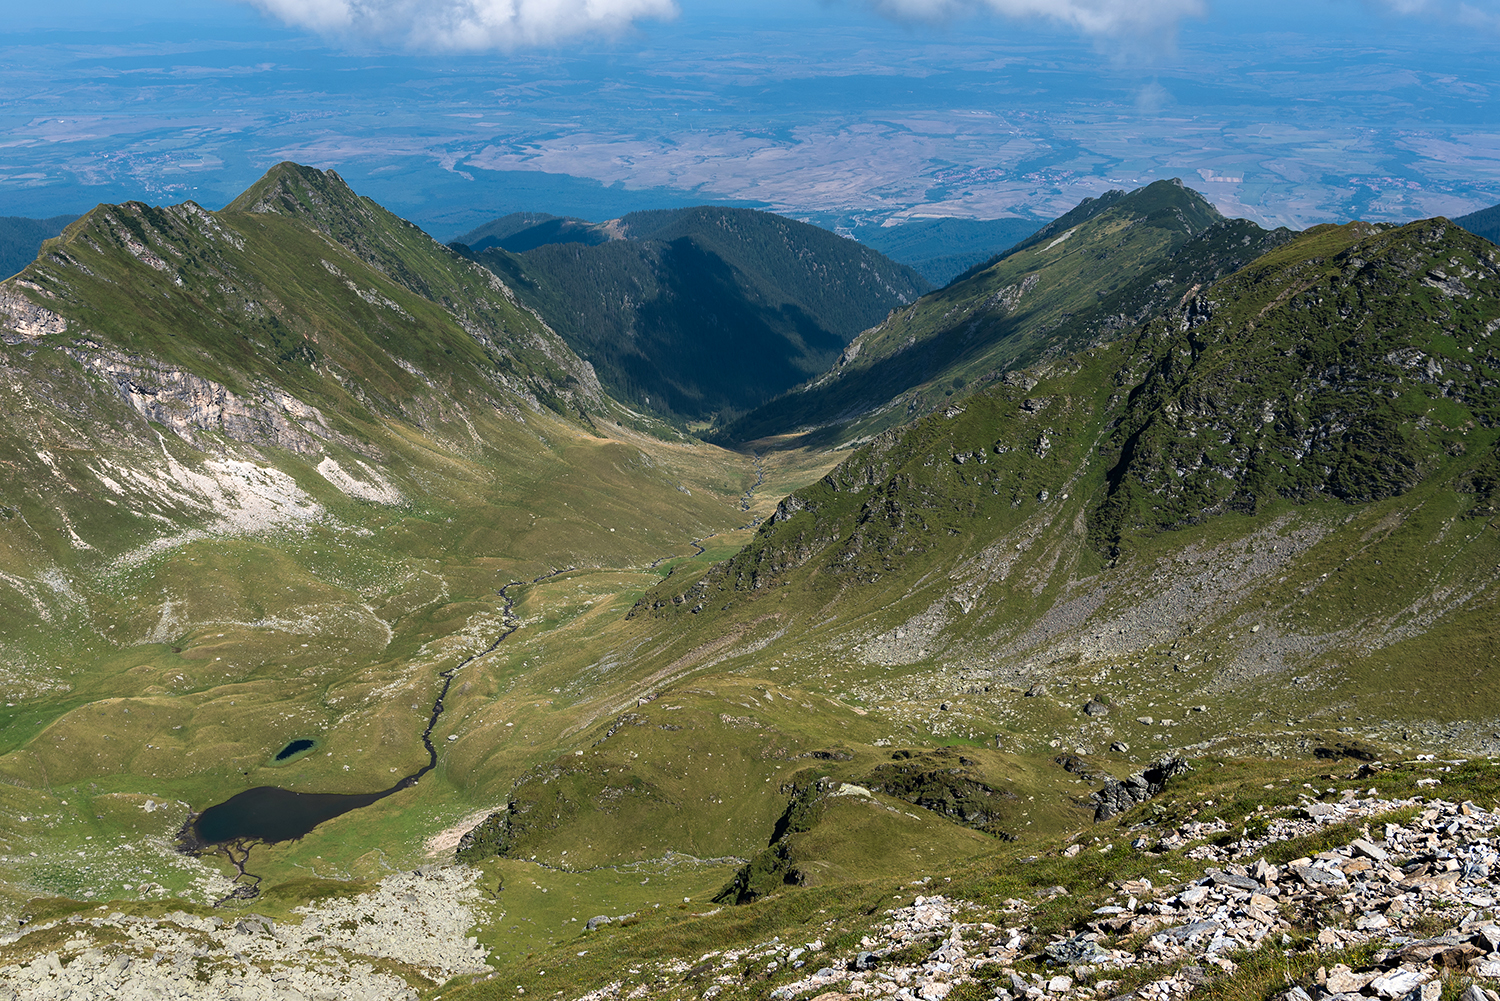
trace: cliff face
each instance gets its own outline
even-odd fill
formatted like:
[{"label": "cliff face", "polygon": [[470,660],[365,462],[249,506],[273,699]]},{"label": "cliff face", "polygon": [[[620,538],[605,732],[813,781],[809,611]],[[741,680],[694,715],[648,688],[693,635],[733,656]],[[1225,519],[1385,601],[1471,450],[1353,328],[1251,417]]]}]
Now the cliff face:
[{"label": "cliff face", "polygon": [[15,287],[0,286],[0,338],[10,345],[51,335],[62,334],[67,330],[67,320],[54,312],[34,302],[21,292],[21,288],[37,289],[34,284],[17,282]]},{"label": "cliff face", "polygon": [[321,411],[274,386],[258,386],[249,397],[236,394],[223,385],[181,369],[157,364],[148,359],[134,360],[96,345],[83,344],[68,348],[67,355],[114,387],[135,412],[148,423],[157,424],[203,451],[215,449],[210,437],[197,432],[211,432],[237,442],[306,455],[317,455],[333,440],[356,451],[363,451],[358,442],[333,430]]}]

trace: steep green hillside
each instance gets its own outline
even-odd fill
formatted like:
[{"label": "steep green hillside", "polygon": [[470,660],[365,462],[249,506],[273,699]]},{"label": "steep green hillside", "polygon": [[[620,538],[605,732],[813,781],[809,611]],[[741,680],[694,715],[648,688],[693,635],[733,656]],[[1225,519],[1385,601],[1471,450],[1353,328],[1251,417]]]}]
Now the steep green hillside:
[{"label": "steep green hillside", "polygon": [[[301,841],[256,849],[252,873],[281,883],[313,869],[355,877],[423,864],[429,840],[556,753],[559,734],[578,722],[555,673],[527,662],[606,657],[624,614],[666,561],[692,556],[694,540],[715,538],[717,556],[738,527],[775,507],[757,488],[786,490],[822,473],[826,460],[760,462],[687,440],[613,403],[581,360],[496,277],[349,190],[336,175],[283,163],[222,212],[131,204],[102,206],[69,227],[24,273],[0,286],[0,689],[0,907],[12,914],[31,895],[216,901],[227,892],[228,859],[178,856],[172,840],[189,816],[250,787],[272,784],[300,792],[368,793],[385,789],[429,760],[423,740],[445,673],[464,668],[443,701],[437,771],[366,810],[340,817]],[[292,741],[311,741],[315,750],[277,758]],[[517,629],[524,641],[494,647]],[[553,642],[567,654],[539,656]]]},{"label": "steep green hillside", "polygon": [[1493,242],[1500,242],[1500,206],[1493,206],[1453,219],[1455,223],[1472,233]]},{"label": "steep green hillside", "polygon": [[[874,705],[898,706],[907,692],[954,703],[948,714],[912,708],[910,717],[1036,749],[1040,738],[1099,750],[1118,738],[1139,754],[1207,740],[1217,747],[1289,749],[1306,727],[1337,725],[1380,740],[1462,739],[1472,748],[1494,748],[1498,541],[1493,526],[1500,365],[1491,336],[1500,325],[1500,252],[1442,219],[1400,227],[1322,227],[1296,238],[1122,339],[1059,358],[1012,385],[997,385],[858,450],[821,483],[790,495],[745,551],[707,573],[668,581],[636,606],[637,618],[684,623],[682,645],[773,614],[796,643],[767,646],[756,659]],[[1055,689],[1061,702],[1009,696],[1037,684]],[[1107,705],[1096,717],[1078,712],[1095,695]]]},{"label": "steep green hillside", "polygon": [[[895,875],[919,847],[948,864],[997,851],[971,835],[1035,845],[1090,819],[1102,776],[1124,774],[1171,754],[1259,758],[1364,755],[1448,747],[1475,754],[1500,750],[1500,638],[1494,624],[1500,577],[1492,491],[1500,422],[1494,330],[1500,327],[1500,252],[1442,219],[1401,227],[1322,227],[1295,238],[1124,336],[1062,357],[864,445],[818,483],[792,492],[744,549],[719,563],[681,562],[615,626],[606,690],[591,665],[558,686],[577,695],[573,748],[505,790],[506,805],[473,832],[464,857],[489,866],[533,858],[550,864],[617,865],[634,851],[732,852],[748,859],[715,899],[743,903],[800,886]],[[923,830],[877,825],[904,802]]]},{"label": "steep green hillside", "polygon": [[723,428],[721,439],[741,442],[790,433],[810,434],[809,440],[835,442],[866,436],[906,421],[1007,372],[1105,340],[1176,305],[1188,291],[1230,273],[1292,236],[1287,230],[1267,232],[1245,220],[1224,220],[1201,196],[1175,182],[1162,181],[1129,194],[1115,192],[1085,202],[1011,250],[859,335],[827,373]]},{"label": "steep green hillside", "polygon": [[34,260],[43,241],[56,236],[77,217],[69,215],[44,219],[33,219],[21,217],[0,217],[0,277],[11,277]]},{"label": "steep green hillside", "polygon": [[695,420],[746,410],[823,370],[859,331],[881,319],[893,308],[910,303],[927,287],[919,275],[856,243],[809,225],[749,209],[703,208],[635,213],[605,225],[618,237],[598,245],[549,243],[516,257],[494,248],[477,256],[546,317],[578,353],[591,362],[612,394],[644,408]]}]

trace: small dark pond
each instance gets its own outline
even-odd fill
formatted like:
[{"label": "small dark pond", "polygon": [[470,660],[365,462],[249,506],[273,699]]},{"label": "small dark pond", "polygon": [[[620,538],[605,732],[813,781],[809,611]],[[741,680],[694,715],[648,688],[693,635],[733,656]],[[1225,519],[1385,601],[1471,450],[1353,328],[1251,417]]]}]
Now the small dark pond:
[{"label": "small dark pond", "polygon": [[[245,790],[195,815],[191,815],[178,836],[183,851],[196,854],[212,849],[226,853],[239,871],[236,882],[247,877],[254,882],[240,885],[226,898],[252,899],[258,892],[259,877],[245,871],[252,843],[270,844],[298,840],[323,823],[351,811],[364,808],[413,785],[437,766],[438,754],[430,736],[444,710],[444,702],[456,672],[473,661],[494,651],[520,624],[513,616],[514,600],[508,591],[522,582],[513,581],[498,591],[504,602],[502,617],[505,627],[489,646],[437,675],[442,681],[420,739],[428,755],[427,763],[389,788],[378,792],[350,794],[300,792],[266,785]],[[274,758],[282,762],[317,745],[312,739],[293,739]],[[534,582],[572,570],[568,568],[541,575]]]},{"label": "small dark pond", "polygon": [[315,746],[315,741],[308,739],[300,739],[289,742],[275,757],[275,761],[284,761],[293,756],[299,753],[310,749]]},{"label": "small dark pond", "polygon": [[251,788],[205,810],[192,824],[198,838],[207,845],[242,839],[250,839],[271,843],[300,839],[320,824],[350,811],[368,806],[412,784],[409,779],[390,788],[376,793],[354,794],[305,793],[269,786]]}]

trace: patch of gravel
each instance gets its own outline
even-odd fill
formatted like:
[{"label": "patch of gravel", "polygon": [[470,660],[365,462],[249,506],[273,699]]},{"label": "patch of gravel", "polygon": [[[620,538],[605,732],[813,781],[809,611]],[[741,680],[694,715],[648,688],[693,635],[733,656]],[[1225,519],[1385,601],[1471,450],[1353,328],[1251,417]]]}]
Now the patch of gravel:
[{"label": "patch of gravel", "polygon": [[60,1001],[65,998],[160,999],[232,999],[236,1001],[345,1001],[382,1001],[418,998],[418,991],[389,968],[392,963],[412,969],[414,978],[438,985],[453,976],[486,972],[487,951],[467,934],[476,921],[470,905],[477,897],[477,871],[464,866],[436,866],[385,877],[374,892],[298,908],[301,923],[279,922],[252,913],[230,921],[175,911],[160,918],[130,917],[120,912],[76,914],[0,937],[0,946],[14,953],[32,935],[61,928],[72,933],[61,948],[38,953],[27,962],[0,967],[0,1001]]}]

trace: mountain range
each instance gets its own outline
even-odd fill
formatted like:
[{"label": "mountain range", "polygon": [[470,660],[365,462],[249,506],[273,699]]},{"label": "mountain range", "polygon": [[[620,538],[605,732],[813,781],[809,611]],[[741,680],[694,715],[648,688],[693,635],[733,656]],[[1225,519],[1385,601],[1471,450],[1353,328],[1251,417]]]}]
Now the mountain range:
[{"label": "mountain range", "polygon": [[465,236],[475,244],[455,243],[478,261],[510,283],[527,303],[547,317],[573,349],[591,362],[614,395],[633,404],[691,420],[710,420],[751,409],[824,369],[857,334],[897,307],[909,304],[930,286],[918,274],[855,242],[807,224],[748,209],[701,207],[630,214],[603,224],[547,218],[500,238],[517,219],[513,215]]},{"label": "mountain range", "polygon": [[[919,273],[828,231],[746,209],[703,208],[628,215],[604,224],[512,215],[445,246],[349,188],[337,173],[280,164],[227,207],[102,205],[70,224],[0,291],[0,908],[20,922],[0,947],[0,986],[26,997],[94,977],[203,997],[250,989],[366,997],[795,998],[922,962],[949,967],[917,987],[922,1001],[1124,996],[1143,987],[1100,956],[1141,954],[1170,921],[1150,882],[1275,888],[1242,843],[1304,869],[1397,851],[1439,781],[1451,815],[1478,818],[1499,791],[1485,757],[1498,751],[1495,495],[1500,488],[1500,248],[1445,219],[1265,231],[1172,180],[1090,199],[933,291]],[[1270,973],[1248,939],[1196,973],[1216,991],[1265,997],[1299,976],[1379,961],[1339,907],[1287,919]],[[236,803],[274,803],[301,836],[217,833],[199,821]],[[948,939],[889,939],[893,907],[968,907]],[[1489,879],[1419,848],[1391,880]],[[1410,941],[1456,923],[1388,907],[1380,918]],[[979,932],[999,936],[992,977],[953,951]],[[1406,803],[1340,827],[1355,796]],[[1300,825],[1283,858],[1256,839],[1281,822]]]}]

